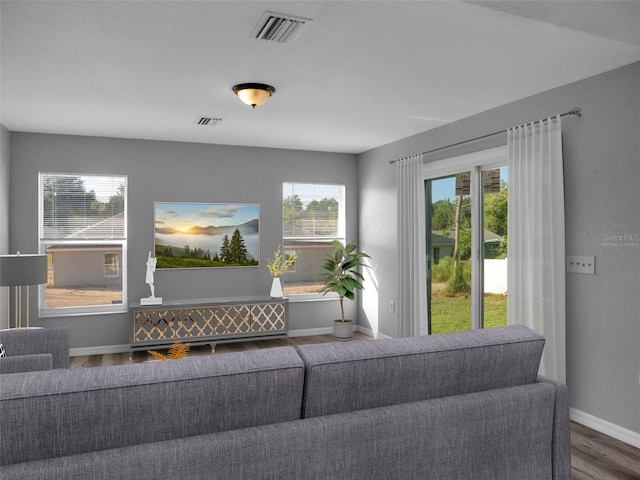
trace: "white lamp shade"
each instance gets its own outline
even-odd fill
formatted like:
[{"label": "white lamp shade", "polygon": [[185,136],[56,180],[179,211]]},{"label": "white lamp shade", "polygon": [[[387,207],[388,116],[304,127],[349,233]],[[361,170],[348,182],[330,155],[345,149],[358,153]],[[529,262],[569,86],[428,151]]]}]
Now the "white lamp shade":
[{"label": "white lamp shade", "polygon": [[275,89],[269,85],[256,83],[247,83],[234,86],[233,90],[242,102],[253,107],[264,104],[271,96],[275,91]]},{"label": "white lamp shade", "polygon": [[43,284],[47,282],[47,274],[48,266],[47,255],[41,254],[18,254],[14,255],[0,255],[0,286],[22,286]]}]

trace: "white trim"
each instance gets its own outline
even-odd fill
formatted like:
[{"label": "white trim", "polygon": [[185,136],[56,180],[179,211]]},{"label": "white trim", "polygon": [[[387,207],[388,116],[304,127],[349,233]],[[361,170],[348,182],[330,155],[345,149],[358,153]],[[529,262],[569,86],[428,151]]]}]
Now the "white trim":
[{"label": "white trim", "polygon": [[376,339],[384,339],[393,338],[395,337],[388,336],[384,334],[379,333],[376,333],[372,330],[368,328],[362,326],[356,325],[356,330],[366,335]]},{"label": "white trim", "polygon": [[495,168],[499,166],[503,167],[507,165],[507,160],[508,150],[506,145],[502,146],[453,157],[433,162],[424,163],[423,168],[423,178],[426,180],[440,177],[453,175],[465,171],[469,171],[477,166],[481,166],[483,170],[488,169]]},{"label": "white trim", "polygon": [[636,432],[630,430],[576,409],[570,407],[570,414],[571,420],[630,445],[640,449],[640,433]]},{"label": "white trim", "polygon": [[288,298],[290,304],[297,303],[316,302],[337,301],[339,300],[339,296],[333,292],[330,292],[325,295],[317,293],[304,294],[290,295],[285,295],[285,298]]},{"label": "white trim", "polygon": [[475,330],[483,328],[484,310],[484,207],[482,173],[482,166],[475,166],[470,170],[471,178],[470,192],[471,202],[471,230],[472,234],[471,243],[471,256],[470,260],[471,264],[471,328]]},{"label": "white trim", "polygon": [[119,345],[110,345],[90,347],[70,348],[70,357],[111,354],[120,353],[128,353],[132,351],[130,344],[123,344]]},{"label": "white trim", "polygon": [[[70,348],[70,357],[97,355],[113,354],[118,353],[127,353],[132,352],[130,344],[122,344],[118,345],[111,345],[88,347]],[[333,327],[321,327],[323,328],[304,329],[292,330],[288,332],[288,337],[299,337],[319,335],[327,335],[333,333]],[[354,325],[354,330],[359,331],[368,336],[379,339],[384,338],[393,338],[382,334],[376,334],[370,329],[358,325]],[[252,337],[247,337],[245,341],[252,341]]]},{"label": "white trim", "polygon": [[[319,335],[325,335],[333,333],[333,327],[323,327],[319,328],[296,330],[291,330],[287,333],[289,337],[299,337]],[[250,341],[251,339],[249,338],[246,340]]]}]

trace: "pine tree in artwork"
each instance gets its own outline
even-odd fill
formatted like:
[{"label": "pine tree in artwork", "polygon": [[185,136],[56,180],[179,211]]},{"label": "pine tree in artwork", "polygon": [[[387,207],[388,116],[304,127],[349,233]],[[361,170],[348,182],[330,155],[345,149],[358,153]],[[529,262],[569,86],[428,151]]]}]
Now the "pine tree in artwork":
[{"label": "pine tree in artwork", "polygon": [[248,254],[247,249],[245,245],[244,240],[238,228],[236,228],[232,236],[230,244],[230,255],[232,263],[241,264],[246,264],[248,259]]},{"label": "pine tree in artwork", "polygon": [[219,257],[221,262],[227,263],[231,263],[231,251],[229,239],[228,235],[225,235],[223,239],[222,245],[220,249],[220,253]]}]

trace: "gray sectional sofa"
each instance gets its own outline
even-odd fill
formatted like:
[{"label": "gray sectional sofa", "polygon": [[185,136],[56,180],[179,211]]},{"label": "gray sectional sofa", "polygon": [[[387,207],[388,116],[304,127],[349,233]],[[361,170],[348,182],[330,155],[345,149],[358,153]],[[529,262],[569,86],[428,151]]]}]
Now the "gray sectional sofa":
[{"label": "gray sectional sofa", "polygon": [[3,345],[7,356],[0,360],[0,374],[56,369],[69,367],[69,329],[64,327],[48,328],[8,329],[0,330],[0,341]]},{"label": "gray sectional sofa", "polygon": [[534,480],[570,478],[570,433],[567,386],[536,376],[545,339],[523,326],[510,327],[427,337],[285,347],[114,367],[57,370],[0,375],[0,478],[13,480],[128,479],[145,480],[165,478],[244,480],[413,479]]}]

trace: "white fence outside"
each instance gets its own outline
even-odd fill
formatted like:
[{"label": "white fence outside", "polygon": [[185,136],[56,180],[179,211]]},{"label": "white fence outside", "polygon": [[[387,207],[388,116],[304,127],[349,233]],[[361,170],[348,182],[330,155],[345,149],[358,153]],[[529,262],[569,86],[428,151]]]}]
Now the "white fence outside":
[{"label": "white fence outside", "polygon": [[503,295],[507,293],[507,259],[486,259],[484,262],[484,293],[503,294]]}]

